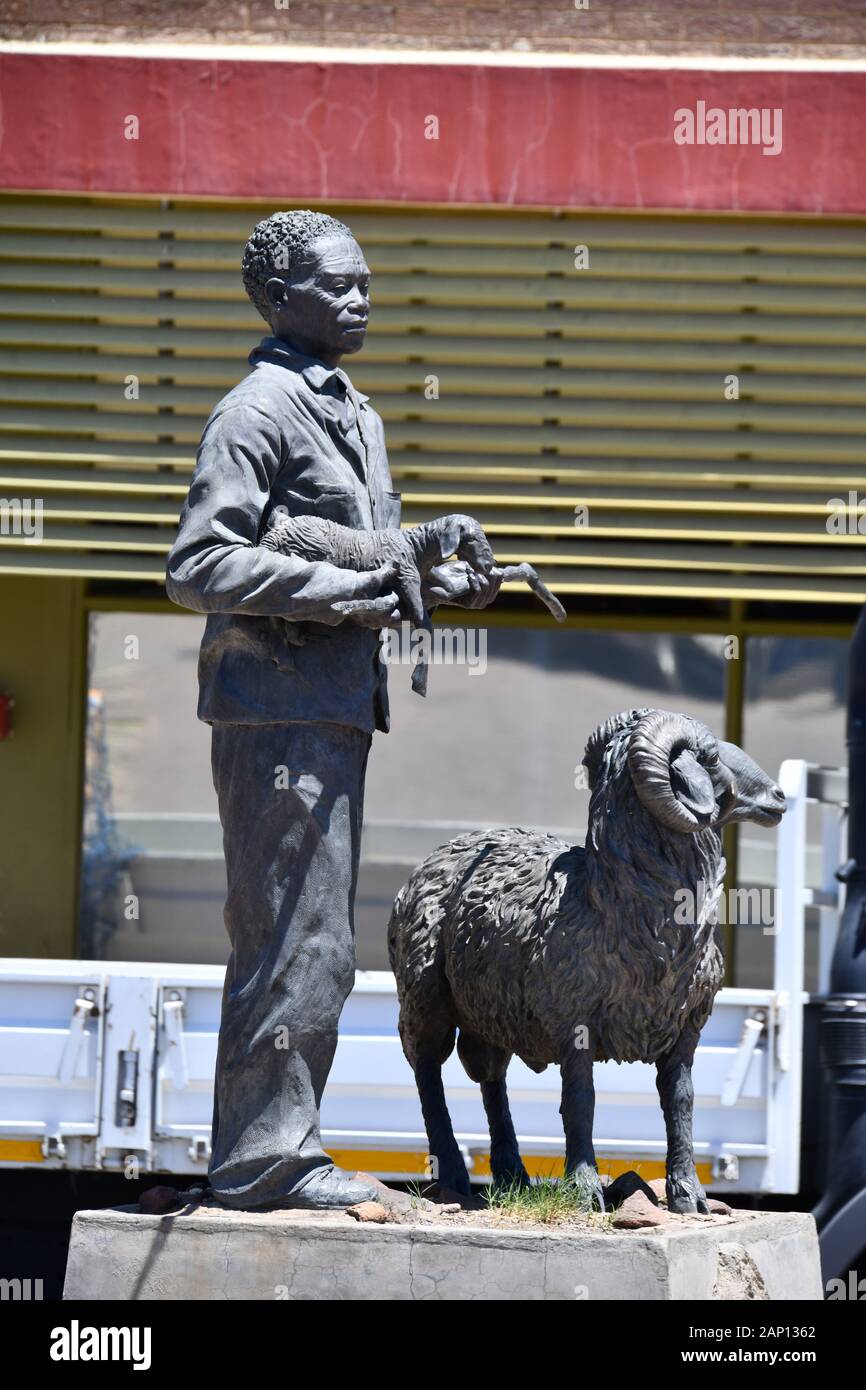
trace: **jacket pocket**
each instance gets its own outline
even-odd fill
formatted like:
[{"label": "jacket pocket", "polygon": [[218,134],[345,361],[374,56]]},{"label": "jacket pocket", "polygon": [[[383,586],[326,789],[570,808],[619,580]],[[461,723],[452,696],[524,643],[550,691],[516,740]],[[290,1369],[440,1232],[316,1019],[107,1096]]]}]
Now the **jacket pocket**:
[{"label": "jacket pocket", "polygon": [[402,500],[402,492],[386,491],[382,495],[382,511],[379,525],[383,528],[399,528],[400,524]]},{"label": "jacket pocket", "polygon": [[357,528],[363,523],[357,499],[350,488],[334,484],[313,485],[310,494],[288,489],[281,489],[273,495],[274,505],[270,512],[281,510],[290,516],[317,516],[344,525]]}]

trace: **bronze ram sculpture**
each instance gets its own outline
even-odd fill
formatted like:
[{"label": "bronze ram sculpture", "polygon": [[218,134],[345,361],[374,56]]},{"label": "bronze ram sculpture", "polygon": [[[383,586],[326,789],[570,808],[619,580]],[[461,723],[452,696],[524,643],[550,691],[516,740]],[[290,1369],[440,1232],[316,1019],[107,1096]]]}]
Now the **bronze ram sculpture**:
[{"label": "bronze ram sculpture", "polygon": [[654,1062],[667,1135],[666,1193],[670,1210],[682,1213],[708,1210],[693,1160],[691,1066],[697,1043],[724,975],[716,908],[725,868],[718,831],[730,821],[776,824],[786,808],[783,793],[739,747],[719,742],[705,725],[685,715],[643,708],[622,713],[601,724],[587,744],[584,758],[591,794],[585,847],[519,828],[472,832],[437,850],[415,870],[395,900],[387,941],[399,997],[401,1039],[418,1087],[431,1154],[436,1156],[439,1185],[469,1194],[469,1181],[447,1110],[440,1069],[455,1045],[469,1078],[479,1083],[490,1129],[492,1174],[495,1185],[529,1182],[518,1149],[506,1093],[506,1070],[513,1054],[538,1073],[554,1062],[561,1068],[567,1173],[603,1206],[593,1148],[594,1060]]}]

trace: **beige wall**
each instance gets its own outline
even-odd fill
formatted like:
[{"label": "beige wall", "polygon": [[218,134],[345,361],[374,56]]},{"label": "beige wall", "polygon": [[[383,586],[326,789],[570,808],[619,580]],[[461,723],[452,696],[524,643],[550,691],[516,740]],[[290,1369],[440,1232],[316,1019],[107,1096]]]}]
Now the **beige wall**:
[{"label": "beige wall", "polygon": [[0,692],[12,695],[16,702],[12,715],[13,735],[0,746],[0,955],[67,957],[76,955],[77,885],[80,836],[85,647],[82,586],[78,581],[0,576]]}]

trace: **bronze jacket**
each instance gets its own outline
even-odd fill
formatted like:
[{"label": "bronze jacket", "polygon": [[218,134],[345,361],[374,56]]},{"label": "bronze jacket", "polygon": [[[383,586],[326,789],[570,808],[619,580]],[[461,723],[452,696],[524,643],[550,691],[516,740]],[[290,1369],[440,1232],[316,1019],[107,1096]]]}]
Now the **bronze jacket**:
[{"label": "bronze jacket", "polygon": [[296,560],[256,546],[272,510],[279,505],[293,515],[317,515],[363,531],[400,524],[400,495],[392,490],[381,419],[341,370],[301,355],[280,339],[266,337],[250,356],[251,372],[217,404],[204,430],[189,491],[167,566],[166,589],[174,603],[208,615],[199,657],[199,718],[210,723],[336,722],[366,731],[388,728],[386,668],[380,657],[380,633],[337,620],[329,605],[355,595],[357,577],[325,563]]}]

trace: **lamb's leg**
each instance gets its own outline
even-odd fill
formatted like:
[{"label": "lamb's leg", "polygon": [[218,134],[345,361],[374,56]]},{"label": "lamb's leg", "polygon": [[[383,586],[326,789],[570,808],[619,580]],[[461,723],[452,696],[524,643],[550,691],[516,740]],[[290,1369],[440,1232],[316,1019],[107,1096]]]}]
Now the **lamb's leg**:
[{"label": "lamb's leg", "polygon": [[506,566],[502,569],[503,583],[523,580],[543,603],[558,622],[563,623],[567,616],[566,611],[561,603],[540,578],[533,566],[525,563],[516,565]]},{"label": "lamb's leg", "polygon": [[669,1211],[679,1213],[708,1213],[707,1201],[695,1169],[693,1147],[693,1087],[691,1069],[698,1035],[682,1035],[676,1046],[657,1062],[657,1087],[664,1116],[667,1136],[666,1192]]},{"label": "lamb's leg", "polygon": [[473,1033],[461,1029],[456,1047],[462,1063],[470,1078],[479,1084],[490,1131],[491,1145],[490,1159],[493,1182],[495,1187],[529,1186],[529,1178],[521,1160],[507,1096],[506,1074],[511,1055]]},{"label": "lamb's leg", "polygon": [[562,1099],[560,1108],[566,1139],[565,1173],[567,1178],[572,1178],[592,1194],[600,1209],[604,1210],[603,1188],[597,1171],[592,1139],[595,1101],[593,1079],[593,1067],[594,1047],[570,1047],[560,1067],[562,1078]]},{"label": "lamb's leg", "polygon": [[454,1135],[442,1081],[442,1063],[437,1052],[417,1052],[414,1069],[427,1135],[432,1167],[431,1177],[444,1187],[466,1196],[471,1195],[471,1186],[464,1160]]}]

